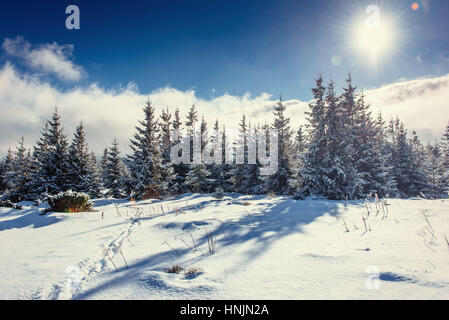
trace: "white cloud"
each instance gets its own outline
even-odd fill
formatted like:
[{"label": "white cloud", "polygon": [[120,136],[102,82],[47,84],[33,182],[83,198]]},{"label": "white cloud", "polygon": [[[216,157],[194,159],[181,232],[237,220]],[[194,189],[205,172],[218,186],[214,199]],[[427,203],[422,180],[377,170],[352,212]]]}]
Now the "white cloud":
[{"label": "white cloud", "polygon": [[[38,139],[41,130],[47,118],[51,115],[55,106],[59,107],[65,129],[70,138],[80,120],[84,121],[88,135],[89,144],[98,154],[103,148],[110,145],[114,137],[118,138],[124,152],[128,151],[129,140],[134,133],[134,129],[138,122],[143,116],[143,107],[148,99],[160,110],[167,107],[172,113],[178,106],[181,112],[182,122],[186,121],[185,116],[191,105],[196,104],[200,116],[204,115],[211,127],[216,119],[229,130],[236,128],[243,113],[254,123],[272,122],[272,106],[276,103],[269,94],[265,93],[257,97],[251,97],[248,93],[241,97],[227,94],[208,100],[197,97],[194,90],[181,91],[170,87],[159,89],[147,94],[140,94],[135,84],[131,84],[120,90],[104,90],[94,83],[86,88],[77,88],[63,92],[38,78],[19,74],[20,73],[8,62],[0,71],[0,152],[5,153],[10,146],[15,146],[21,135],[25,136],[26,145],[31,146]],[[288,102],[291,106],[290,110],[292,114],[303,114],[307,104],[293,100]]]},{"label": "white cloud", "polygon": [[83,69],[79,66],[75,65],[70,59],[72,57],[73,49],[73,45],[60,45],[56,43],[48,44],[42,44],[34,47],[20,36],[15,39],[6,38],[3,43],[3,48],[8,55],[23,59],[27,65],[31,68],[56,75],[60,80],[67,81],[80,81],[84,74]]},{"label": "white cloud", "polygon": [[372,90],[366,92],[366,101],[370,103],[374,112],[382,111],[385,120],[399,116],[409,130],[415,130],[423,141],[433,141],[440,138],[449,121],[449,74],[441,77],[420,79],[400,82],[384,86],[380,88]]},{"label": "white cloud", "polygon": [[[228,129],[235,129],[244,113],[253,124],[272,122],[275,98],[266,93],[253,97],[248,93],[242,96],[226,94],[208,99],[198,97],[194,90],[181,91],[170,87],[158,89],[148,94],[141,94],[134,83],[120,90],[105,90],[94,84],[84,88],[77,88],[67,91],[61,91],[39,78],[21,74],[8,62],[0,70],[0,153],[5,153],[9,146],[15,146],[23,134],[27,147],[35,143],[46,120],[52,113],[55,106],[59,107],[66,133],[71,137],[77,124],[83,119],[87,130],[90,147],[99,154],[104,147],[110,145],[114,137],[118,138],[123,152],[129,151],[129,141],[139,120],[143,117],[143,107],[148,98],[160,110],[167,107],[172,112],[179,106],[183,122],[188,110],[193,103],[197,106],[200,116],[203,114],[211,127],[216,119]],[[386,120],[397,115],[403,120],[408,128],[415,129],[423,139],[431,140],[440,137],[449,119],[449,75],[438,78],[417,80],[393,84],[365,92],[367,101],[372,104],[373,112],[381,110]],[[304,114],[308,104],[299,100],[284,101],[288,105],[287,114],[292,117],[291,126],[295,131],[300,124],[305,124]]]}]

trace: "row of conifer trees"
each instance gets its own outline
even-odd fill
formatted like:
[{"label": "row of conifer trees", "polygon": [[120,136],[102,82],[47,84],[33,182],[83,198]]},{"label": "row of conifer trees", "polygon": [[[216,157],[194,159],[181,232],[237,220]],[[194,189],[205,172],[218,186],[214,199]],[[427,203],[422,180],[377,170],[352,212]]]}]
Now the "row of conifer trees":
[{"label": "row of conifer trees", "polygon": [[[248,194],[263,194],[269,192],[301,198],[315,196],[331,199],[358,199],[376,194],[380,197],[403,197],[422,196],[435,198],[447,196],[449,184],[449,124],[440,139],[431,144],[423,145],[414,131],[409,135],[402,122],[397,118],[386,123],[380,114],[372,115],[362,93],[357,93],[349,74],[342,93],[337,95],[332,81],[326,84],[321,76],[316,79],[316,84],[312,91],[314,97],[305,115],[307,124],[298,128],[291,129],[290,119],[286,114],[286,107],[281,98],[274,107],[274,120],[272,124],[252,125],[243,114],[239,127],[237,139],[244,144],[244,164],[231,164],[225,161],[225,151],[236,146],[222,126],[216,121],[207,138],[201,141],[201,151],[220,139],[222,146],[223,162],[218,164],[190,163],[173,164],[170,158],[170,150],[186,135],[192,135],[197,122],[202,134],[209,131],[203,116],[200,120],[195,106],[190,107],[183,122],[178,108],[172,115],[167,109],[158,113],[149,101],[144,108],[144,117],[139,122],[134,135],[130,141],[131,153],[125,156],[121,154],[118,141],[114,140],[99,158],[89,149],[84,124],[80,123],[70,143],[63,129],[60,115],[57,109],[46,123],[37,142],[32,149],[26,150],[23,138],[14,150],[10,149],[0,164],[0,192],[12,201],[33,200],[68,190],[88,193],[92,197],[110,196],[116,198],[128,197],[137,199],[190,192],[210,193],[215,192],[236,192]],[[248,163],[248,141],[252,138],[268,134],[270,127],[278,130],[278,167],[276,173],[266,176],[260,174],[261,163]]]}]

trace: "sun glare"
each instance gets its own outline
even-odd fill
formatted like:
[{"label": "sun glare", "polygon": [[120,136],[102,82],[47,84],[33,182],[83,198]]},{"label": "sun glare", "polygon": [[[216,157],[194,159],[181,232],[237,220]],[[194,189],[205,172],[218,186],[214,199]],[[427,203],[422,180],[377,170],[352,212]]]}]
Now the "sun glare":
[{"label": "sun glare", "polygon": [[355,48],[359,53],[361,55],[369,59],[371,63],[376,64],[378,63],[381,56],[393,50],[395,33],[393,25],[386,19],[382,19],[375,25],[371,25],[365,22],[365,21],[357,23],[354,28],[354,35],[353,40]]}]

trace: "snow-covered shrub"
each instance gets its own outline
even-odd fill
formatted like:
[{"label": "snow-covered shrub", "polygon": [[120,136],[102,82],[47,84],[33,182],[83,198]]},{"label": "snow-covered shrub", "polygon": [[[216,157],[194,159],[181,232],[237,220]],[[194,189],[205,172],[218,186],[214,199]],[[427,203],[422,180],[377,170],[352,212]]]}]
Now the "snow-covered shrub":
[{"label": "snow-covered shrub", "polygon": [[186,271],[185,269],[184,275],[185,279],[193,279],[195,278],[202,273],[202,269],[197,267],[189,267]]},{"label": "snow-covered shrub", "polygon": [[215,192],[211,195],[215,198],[219,200],[223,199],[223,198],[225,195],[225,193],[222,187],[217,187]]},{"label": "snow-covered shrub", "polygon": [[69,190],[70,191],[61,192],[55,195],[49,195],[47,199],[49,205],[52,211],[59,212],[87,212],[92,211],[92,205],[93,204],[89,203],[90,198],[88,194],[80,192],[76,192]]},{"label": "snow-covered shrub", "polygon": [[0,207],[4,207],[18,209],[16,210],[21,210],[24,208],[21,205],[15,204],[9,200],[4,200],[6,201],[0,200]]},{"label": "snow-covered shrub", "polygon": [[276,195],[274,191],[270,190],[269,192],[268,190],[267,196],[271,198],[276,198]]}]

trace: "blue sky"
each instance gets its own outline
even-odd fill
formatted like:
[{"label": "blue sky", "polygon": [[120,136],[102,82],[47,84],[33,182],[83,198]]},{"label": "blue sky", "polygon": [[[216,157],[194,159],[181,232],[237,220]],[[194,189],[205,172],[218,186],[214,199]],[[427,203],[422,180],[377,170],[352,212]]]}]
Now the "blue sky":
[{"label": "blue sky", "polygon": [[[416,1],[420,4],[419,10],[413,12],[410,0],[384,1],[306,0],[302,1],[227,0],[151,1],[19,1],[2,1],[0,13],[0,35],[2,39],[21,36],[31,44],[53,43],[73,45],[72,61],[84,69],[86,76],[77,85],[96,83],[105,88],[118,88],[134,81],[143,93],[168,86],[181,90],[194,88],[198,96],[208,98],[226,93],[241,95],[249,91],[253,96],[265,92],[278,96],[281,92],[287,99],[309,99],[314,77],[320,72],[327,77],[333,77],[341,87],[346,73],[351,71],[358,87],[369,89],[404,79],[443,75],[449,72],[449,1],[443,0]],[[346,45],[353,21],[359,16],[366,15],[364,11],[368,4],[377,4],[382,13],[393,18],[396,30],[401,36],[391,55],[385,54],[385,58],[375,69],[369,66]],[[78,5],[81,12],[81,30],[65,30],[65,7],[70,4]],[[74,84],[47,79],[60,88],[70,88]],[[336,54],[341,60],[341,65],[332,65],[332,59]],[[12,59],[1,53],[0,64]],[[17,68],[23,67],[18,61]]]}]

